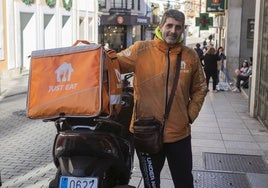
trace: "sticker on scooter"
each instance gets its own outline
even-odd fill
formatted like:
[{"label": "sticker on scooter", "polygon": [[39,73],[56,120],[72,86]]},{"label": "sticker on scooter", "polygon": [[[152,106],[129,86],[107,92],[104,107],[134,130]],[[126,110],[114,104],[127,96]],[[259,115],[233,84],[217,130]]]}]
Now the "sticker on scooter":
[{"label": "sticker on scooter", "polygon": [[60,183],[60,188],[79,188],[83,187],[84,188],[98,188],[98,178],[92,177],[77,177],[65,176],[61,176]]}]

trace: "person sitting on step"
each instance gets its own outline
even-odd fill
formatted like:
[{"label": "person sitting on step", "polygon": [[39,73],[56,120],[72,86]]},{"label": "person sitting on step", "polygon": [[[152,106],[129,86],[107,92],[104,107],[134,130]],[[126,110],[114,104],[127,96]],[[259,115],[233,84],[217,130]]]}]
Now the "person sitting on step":
[{"label": "person sitting on step", "polygon": [[245,87],[246,89],[249,79],[249,78],[252,74],[252,57],[250,57],[249,67],[248,68],[246,72],[245,73],[241,73],[237,74],[236,79],[237,79],[236,82],[236,86],[232,91],[236,93],[237,93],[241,92],[241,81],[243,81],[243,87]]}]

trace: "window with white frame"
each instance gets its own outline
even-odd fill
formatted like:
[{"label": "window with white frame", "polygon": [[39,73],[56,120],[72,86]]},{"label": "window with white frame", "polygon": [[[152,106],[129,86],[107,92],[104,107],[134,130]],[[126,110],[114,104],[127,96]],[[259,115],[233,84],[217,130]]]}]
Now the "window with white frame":
[{"label": "window with white frame", "polygon": [[98,0],[98,4],[100,9],[106,9],[106,0]]},{"label": "window with white frame", "polygon": [[131,9],[133,8],[132,3],[133,5],[133,1],[125,0],[111,0],[110,4],[111,8],[116,8],[127,9]]}]

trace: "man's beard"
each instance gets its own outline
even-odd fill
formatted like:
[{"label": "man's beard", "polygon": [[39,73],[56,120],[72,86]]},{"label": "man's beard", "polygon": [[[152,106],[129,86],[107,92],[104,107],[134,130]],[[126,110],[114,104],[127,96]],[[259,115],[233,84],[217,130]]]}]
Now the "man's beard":
[{"label": "man's beard", "polygon": [[167,35],[165,39],[165,40],[167,44],[172,44],[170,45],[175,44],[178,42],[179,38],[179,37],[180,36],[176,35],[172,34],[174,35]]}]

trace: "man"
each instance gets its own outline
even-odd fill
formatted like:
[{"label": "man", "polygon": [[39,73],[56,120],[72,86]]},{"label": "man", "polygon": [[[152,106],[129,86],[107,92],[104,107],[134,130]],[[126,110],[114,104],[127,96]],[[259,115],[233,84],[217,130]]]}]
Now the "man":
[{"label": "man", "polygon": [[[197,117],[200,111],[207,92],[207,88],[202,67],[198,55],[194,50],[183,45],[182,33],[184,32],[185,24],[185,17],[183,13],[177,10],[172,9],[165,12],[159,25],[155,31],[155,38],[151,41],[138,41],[128,48],[118,53],[118,58],[122,72],[135,72],[134,83],[134,106],[130,130],[133,134],[133,122],[136,118],[153,116],[162,121],[166,103],[165,99],[166,93],[166,89],[167,75],[169,75],[168,82],[168,97],[172,87],[175,74],[178,55],[181,54],[181,67],[179,81],[169,115],[165,125],[164,136],[164,147],[159,153],[155,154],[141,153],[136,148],[144,181],[144,188],[160,187],[160,174],[166,158],[169,166],[174,184],[176,188],[193,188],[192,163],[191,138],[191,124]],[[169,74],[166,71],[170,69]]]}]

